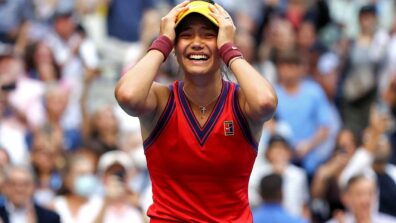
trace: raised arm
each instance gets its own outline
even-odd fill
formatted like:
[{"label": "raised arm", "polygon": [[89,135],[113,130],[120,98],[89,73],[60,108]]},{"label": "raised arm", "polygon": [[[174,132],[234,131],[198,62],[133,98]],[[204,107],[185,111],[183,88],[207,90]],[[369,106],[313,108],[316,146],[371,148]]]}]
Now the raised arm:
[{"label": "raised arm", "polygon": [[[277,97],[275,92],[270,83],[249,63],[241,57],[235,57],[228,62],[228,66],[234,74],[240,86],[239,100],[241,105],[241,108],[247,116],[251,123],[255,126],[261,127],[264,121],[269,120],[272,116],[277,106]],[[220,50],[225,44],[234,42],[235,31],[236,29],[228,13],[220,6],[217,4],[211,8],[212,13],[211,15],[219,21],[219,33],[217,42]]]},{"label": "raised arm", "polygon": [[[165,97],[163,97],[167,88],[153,82],[160,66],[167,57],[159,49],[154,49],[148,51],[138,63],[127,71],[118,82],[115,91],[115,97],[120,105],[128,114],[139,117],[146,116],[152,117],[158,110],[159,102]],[[176,35],[174,30],[176,18],[179,13],[187,9],[186,4],[187,6],[187,1],[178,5],[169,12],[166,16],[161,19],[160,33],[163,38],[167,38],[173,43]]]}]

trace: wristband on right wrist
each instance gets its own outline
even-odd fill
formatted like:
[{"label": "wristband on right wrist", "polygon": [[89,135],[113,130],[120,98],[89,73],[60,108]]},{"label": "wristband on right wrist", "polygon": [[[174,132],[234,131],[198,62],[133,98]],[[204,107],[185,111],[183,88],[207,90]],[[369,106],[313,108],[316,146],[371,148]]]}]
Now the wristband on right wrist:
[{"label": "wristband on right wrist", "polygon": [[158,37],[153,42],[147,51],[147,52],[151,50],[157,50],[161,52],[164,56],[164,61],[166,60],[173,48],[173,42],[167,36],[163,35],[162,35]]},{"label": "wristband on right wrist", "polygon": [[229,42],[222,45],[219,50],[220,57],[222,58],[225,64],[229,67],[231,60],[237,57],[242,58],[243,58],[243,56],[241,52],[233,43]]}]

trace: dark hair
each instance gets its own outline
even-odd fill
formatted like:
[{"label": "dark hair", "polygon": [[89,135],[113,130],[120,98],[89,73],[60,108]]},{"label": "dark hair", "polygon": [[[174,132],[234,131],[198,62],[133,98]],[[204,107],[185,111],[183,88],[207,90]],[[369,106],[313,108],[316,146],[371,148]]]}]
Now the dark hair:
[{"label": "dark hair", "polygon": [[373,4],[367,4],[369,5],[365,5],[360,8],[359,13],[359,17],[363,15],[364,14],[371,14],[375,16],[377,15],[377,10],[375,5]]},{"label": "dark hair", "polygon": [[[38,49],[38,48],[43,42],[38,41],[30,44],[26,47],[26,52],[24,55],[25,68],[29,74],[29,76],[35,78],[39,78],[33,76],[32,72],[37,72],[37,68],[35,60],[35,54]],[[54,67],[56,75],[55,77],[58,81],[61,77],[61,69],[59,65],[56,61],[54,55],[53,51],[51,50],[52,63]]]},{"label": "dark hair", "polygon": [[282,187],[283,181],[281,175],[274,173],[271,174],[266,176],[265,176],[261,179],[259,188],[262,199],[266,202],[271,202],[280,203],[282,200]]},{"label": "dark hair", "polygon": [[216,3],[212,0],[190,0],[190,2],[197,1],[202,1],[207,2],[213,4],[214,4]]},{"label": "dark hair", "polygon": [[268,143],[268,148],[270,148],[273,144],[278,143],[282,143],[288,147],[289,148],[290,148],[290,144],[282,135],[276,134],[274,134],[270,136]]},{"label": "dark hair", "polygon": [[[182,20],[177,26],[175,29],[176,37],[176,42],[180,34],[184,27],[186,27],[187,23],[189,19],[188,18],[192,16],[197,16],[197,15],[203,18],[208,21],[211,21],[204,16],[198,13],[194,12],[188,15],[184,18]],[[214,24],[212,22],[208,23],[211,24],[216,31],[217,33],[219,28]]]}]

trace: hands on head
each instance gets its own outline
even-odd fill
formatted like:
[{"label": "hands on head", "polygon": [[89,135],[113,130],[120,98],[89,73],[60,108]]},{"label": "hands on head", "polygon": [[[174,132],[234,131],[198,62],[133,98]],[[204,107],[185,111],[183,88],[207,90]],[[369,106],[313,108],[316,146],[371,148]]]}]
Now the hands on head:
[{"label": "hands on head", "polygon": [[[222,45],[228,42],[234,43],[235,34],[236,28],[234,24],[230,15],[224,8],[217,4],[208,4],[209,10],[209,16],[213,17],[217,22],[219,27],[219,30],[217,38],[217,43],[219,50]],[[185,1],[175,6],[166,16],[161,18],[160,34],[169,37],[170,40],[175,41],[176,37],[176,33],[175,30],[178,18],[180,15],[190,9],[190,5],[191,1]]]}]

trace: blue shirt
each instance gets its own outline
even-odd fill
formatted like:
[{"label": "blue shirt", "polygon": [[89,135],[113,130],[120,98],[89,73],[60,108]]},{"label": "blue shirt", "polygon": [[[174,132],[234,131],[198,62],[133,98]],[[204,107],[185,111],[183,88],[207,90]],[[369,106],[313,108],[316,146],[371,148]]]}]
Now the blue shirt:
[{"label": "blue shirt", "polygon": [[315,134],[319,127],[324,126],[330,126],[330,106],[325,94],[320,85],[313,81],[309,80],[303,80],[300,85],[299,89],[295,94],[290,94],[281,86],[276,86],[276,90],[279,102],[276,115],[279,119],[284,121],[289,124],[293,132],[292,141],[294,145],[301,141],[309,139]]},{"label": "blue shirt", "polygon": [[129,42],[134,42],[139,41],[140,31],[140,25],[143,14],[145,10],[154,7],[154,0],[111,0],[108,10],[107,23],[107,28],[109,36],[114,37],[121,40]]},{"label": "blue shirt", "polygon": [[264,204],[260,206],[253,210],[253,222],[256,223],[265,223],[269,222],[274,223],[307,223],[307,221],[301,218],[298,218],[291,215],[284,210],[280,204],[271,204],[267,203],[269,204]]}]

